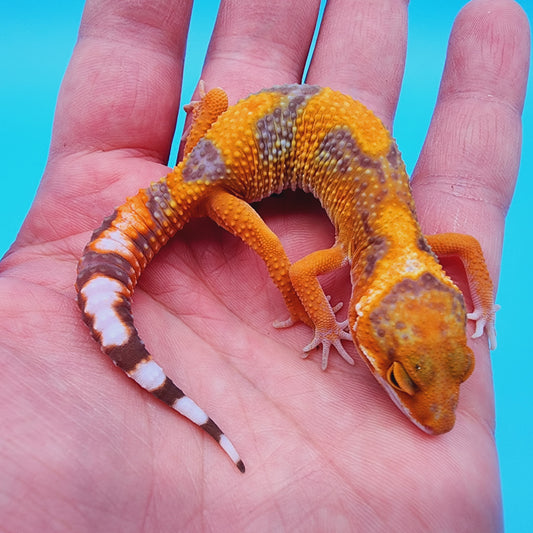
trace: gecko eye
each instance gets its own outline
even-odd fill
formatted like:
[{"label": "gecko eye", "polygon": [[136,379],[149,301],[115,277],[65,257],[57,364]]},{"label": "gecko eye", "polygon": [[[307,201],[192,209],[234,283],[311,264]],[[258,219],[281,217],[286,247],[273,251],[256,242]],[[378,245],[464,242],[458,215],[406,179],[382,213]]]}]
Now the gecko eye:
[{"label": "gecko eye", "polygon": [[393,362],[389,368],[386,376],[389,383],[395,388],[411,396],[415,394],[416,390],[416,386],[409,376],[402,364],[398,362]]}]

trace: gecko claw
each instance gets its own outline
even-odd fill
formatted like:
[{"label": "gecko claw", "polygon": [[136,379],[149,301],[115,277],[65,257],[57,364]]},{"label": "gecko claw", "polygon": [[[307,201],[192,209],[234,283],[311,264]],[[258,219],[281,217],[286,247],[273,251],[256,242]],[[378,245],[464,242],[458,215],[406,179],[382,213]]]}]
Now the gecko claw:
[{"label": "gecko claw", "polygon": [[282,329],[290,327],[296,323],[296,319],[295,321],[292,317],[290,317],[284,320],[275,320],[272,324],[274,328],[278,329]]},{"label": "gecko claw", "polygon": [[[343,306],[343,302],[341,301],[334,306],[332,306],[332,310],[335,315]],[[329,303],[331,303],[331,295],[327,295],[326,297]]]}]

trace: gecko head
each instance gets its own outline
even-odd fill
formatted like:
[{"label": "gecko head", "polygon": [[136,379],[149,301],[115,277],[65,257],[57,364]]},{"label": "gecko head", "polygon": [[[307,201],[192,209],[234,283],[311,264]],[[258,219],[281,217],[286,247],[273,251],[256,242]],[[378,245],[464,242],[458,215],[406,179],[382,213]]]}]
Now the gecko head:
[{"label": "gecko head", "polygon": [[458,401],[460,384],[466,380],[473,370],[474,362],[473,354],[467,343],[465,328],[466,320],[464,303],[460,291],[427,272],[415,279],[405,279],[398,283],[367,312],[360,314],[354,334],[354,338],[359,350],[378,380],[401,410],[420,428],[429,434],[440,434],[451,430],[455,422],[455,411]]}]

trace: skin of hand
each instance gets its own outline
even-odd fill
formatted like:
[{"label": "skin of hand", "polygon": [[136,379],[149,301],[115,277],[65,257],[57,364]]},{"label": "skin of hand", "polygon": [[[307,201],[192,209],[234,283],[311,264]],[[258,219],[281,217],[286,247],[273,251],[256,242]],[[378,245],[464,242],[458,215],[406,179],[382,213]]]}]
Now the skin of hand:
[{"label": "skin of hand", "polygon": [[[304,324],[279,332],[271,324],[287,312],[260,259],[242,243],[207,220],[194,220],[162,250],[141,278],[134,297],[135,324],[157,361],[219,424],[236,445],[248,468],[244,476],[238,473],[212,439],[143,392],[104,356],[90,337],[75,302],[75,266],[92,230],[125,198],[168,172],[167,161],[180,103],[180,82],[191,1],[141,0],[135,3],[87,0],[77,43],[60,91],[48,165],[35,201],[14,245],[0,264],[0,356],[1,368],[0,511],[4,531],[334,531],[445,531],[499,531],[502,524],[490,360],[485,337],[471,343],[476,355],[476,371],[462,387],[455,429],[439,438],[423,434],[398,411],[361,361],[354,368],[333,357],[327,372],[321,372],[318,355],[304,362],[297,356],[313,334]],[[505,215],[512,195],[519,164],[522,108],[528,68],[529,26],[523,10],[511,0],[473,0],[459,13],[452,31],[444,74],[431,126],[413,177],[414,194],[424,232],[453,231],[472,234],[482,243],[494,281],[498,278]],[[407,0],[333,0],[328,3],[306,82],[333,87],[360,100],[392,128],[403,73],[407,34]],[[318,0],[258,0],[247,2],[223,1],[202,75],[207,87],[224,86],[232,102],[266,86],[300,81],[318,12]],[[332,244],[332,227],[316,201],[301,192],[263,201],[257,209],[282,241],[292,260]],[[322,280],[334,303],[349,300],[349,285],[346,269]],[[453,261],[446,264],[461,287],[466,287],[462,270]]]}]

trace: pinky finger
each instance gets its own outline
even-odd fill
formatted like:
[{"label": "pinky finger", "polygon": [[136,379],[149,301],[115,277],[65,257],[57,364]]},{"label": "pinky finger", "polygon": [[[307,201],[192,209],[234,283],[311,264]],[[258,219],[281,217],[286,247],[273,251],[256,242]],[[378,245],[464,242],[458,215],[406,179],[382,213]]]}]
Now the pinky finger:
[{"label": "pinky finger", "polygon": [[413,175],[413,191],[423,229],[426,233],[455,232],[472,234],[481,242],[492,277],[496,279],[500,259],[505,215],[512,197],[519,166],[521,145],[521,116],[527,80],[529,53],[529,27],[526,16],[518,4],[510,0],[475,0],[466,5],[456,19],[450,39],[447,58],[436,107],[425,144]]}]

